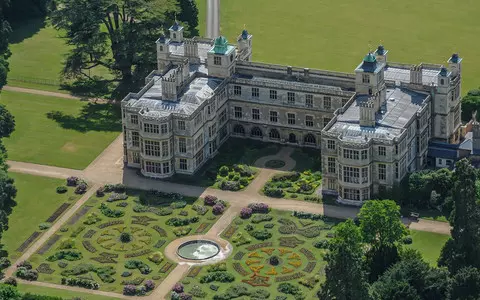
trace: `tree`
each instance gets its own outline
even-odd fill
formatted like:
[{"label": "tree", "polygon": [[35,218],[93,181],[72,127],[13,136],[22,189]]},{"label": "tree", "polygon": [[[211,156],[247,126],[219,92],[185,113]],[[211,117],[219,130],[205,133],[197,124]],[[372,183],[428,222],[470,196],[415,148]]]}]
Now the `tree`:
[{"label": "tree", "polygon": [[12,114],[8,111],[4,105],[0,105],[0,138],[7,137],[9,137],[12,132],[14,131],[15,125],[15,120]]},{"label": "tree", "polygon": [[21,299],[21,295],[20,294],[16,288],[10,285],[2,284],[0,284],[0,299],[16,300],[20,300]]},{"label": "tree", "polygon": [[359,229],[352,220],[348,220],[335,227],[335,237],[330,244],[330,250],[325,258],[328,264],[325,270],[326,280],[322,285],[321,289],[318,293],[319,299],[357,300],[368,299],[368,285],[365,280],[366,276],[363,266],[363,262],[362,237]]},{"label": "tree", "polygon": [[459,270],[457,274],[453,277],[451,294],[449,299],[462,300],[478,300],[480,296],[480,270],[476,268],[471,267],[467,267]]},{"label": "tree", "polygon": [[[462,108],[461,117],[462,121],[467,122],[471,120],[474,111],[479,111],[480,113],[480,89],[473,89],[468,92],[467,95],[462,98],[461,102]],[[478,116],[477,121],[478,119],[480,116]]]},{"label": "tree", "polygon": [[463,159],[456,163],[456,168],[453,176],[454,184],[452,196],[454,206],[450,219],[450,223],[452,227],[451,234],[451,238],[447,241],[442,250],[439,260],[439,265],[443,266],[447,266],[451,273],[455,274],[459,269],[469,266],[480,268],[480,207],[476,202],[476,171],[467,159]]},{"label": "tree", "polygon": [[11,29],[9,23],[5,20],[4,15],[4,11],[8,6],[10,0],[0,0],[0,90],[7,82],[7,76],[9,69],[8,58],[12,55],[8,47],[8,40]]},{"label": "tree", "polygon": [[402,255],[401,261],[397,263],[387,270],[371,287],[371,293],[374,299],[382,300],[399,299],[419,299],[428,300],[447,299],[450,286],[449,272],[445,269],[431,268],[427,263],[423,261],[421,254],[414,250],[408,249]]},{"label": "tree", "polygon": [[[67,43],[72,46],[72,50],[68,53],[64,64],[63,73],[66,77],[79,79],[84,78],[93,79],[89,72],[94,68],[100,66],[107,68],[122,85],[126,88],[148,72],[155,68],[156,58],[155,40],[172,24],[174,16],[178,13],[192,22],[198,17],[192,16],[193,12],[181,11],[178,6],[178,0],[58,0],[58,8],[52,15],[53,24],[58,29],[65,30]],[[194,11],[195,6],[183,4],[179,5],[184,9]]]},{"label": "tree", "polygon": [[197,27],[199,22],[198,19],[198,9],[194,0],[179,0],[180,12],[179,16],[178,17],[179,19],[187,24],[186,32],[187,32],[189,36],[198,36],[198,32]]},{"label": "tree", "polygon": [[359,214],[360,226],[364,241],[369,244],[371,248],[366,255],[369,268],[369,277],[370,283],[374,281],[387,269],[399,260],[398,247],[399,243],[407,233],[407,231],[400,218],[400,208],[393,200],[370,200],[365,203],[361,209]]}]

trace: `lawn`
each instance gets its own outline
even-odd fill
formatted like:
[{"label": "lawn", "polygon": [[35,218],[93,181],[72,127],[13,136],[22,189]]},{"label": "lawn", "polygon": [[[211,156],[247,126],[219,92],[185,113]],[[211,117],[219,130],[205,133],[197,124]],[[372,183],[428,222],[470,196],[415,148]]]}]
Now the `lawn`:
[{"label": "lawn", "polygon": [[100,284],[100,290],[119,293],[121,294],[125,285],[131,284],[140,288],[152,280],[157,286],[174,268],[176,264],[164,258],[163,253],[166,246],[173,240],[186,235],[206,233],[211,226],[218,220],[219,216],[214,214],[212,208],[204,204],[204,200],[190,197],[184,197],[178,194],[167,194],[159,192],[127,191],[121,186],[117,186],[114,192],[106,192],[105,195],[97,194],[91,197],[61,229],[52,236],[29,260],[39,273],[39,281],[61,284],[64,277],[78,281],[67,285],[84,286],[88,284]]},{"label": "lawn", "polygon": [[46,221],[54,212],[58,208],[64,203],[72,204],[79,196],[74,194],[72,188],[66,194],[60,194],[56,193],[56,187],[65,185],[65,180],[55,179],[24,174],[14,173],[9,173],[11,177],[15,179],[15,185],[18,191],[16,199],[17,205],[13,208],[13,212],[9,217],[9,229],[2,235],[2,241],[11,258],[19,257],[20,253],[16,251],[23,242],[35,231],[40,232],[38,225]]},{"label": "lawn", "polygon": [[112,300],[118,298],[113,298],[91,294],[81,293],[58,289],[43,287],[38,286],[19,283],[18,290],[22,293],[28,293],[45,295],[61,297],[65,299],[71,299],[78,298],[86,300]]},{"label": "lawn", "polygon": [[[33,19],[21,24],[12,24],[13,30],[10,39],[11,43],[10,48],[12,55],[10,59],[10,69],[8,81],[8,85],[57,91],[60,89],[60,74],[63,67],[64,58],[69,49],[64,40],[60,36],[58,31],[51,26],[48,22],[41,19]],[[107,70],[103,68],[95,68],[90,75],[110,76]]]},{"label": "lawn", "polygon": [[[476,54],[480,44],[480,28],[477,21],[477,13],[480,9],[480,2],[476,0],[455,1],[454,8],[451,0],[431,0],[427,1],[407,0],[400,1],[392,0],[387,1],[377,0],[366,1],[348,0],[341,1],[331,0],[305,0],[298,6],[289,0],[226,0],[221,2],[221,32],[232,44],[245,25],[253,37],[253,60],[263,62],[348,72],[352,72],[367,52],[382,43],[390,50],[388,59],[395,62],[416,63],[424,62],[445,64],[449,56],[454,52],[458,52],[464,58],[463,73],[463,93],[480,85],[480,57]],[[201,34],[205,33],[205,0],[196,0],[200,11],[199,17]]]},{"label": "lawn", "polygon": [[84,169],[116,138],[121,130],[121,118],[119,108],[109,104],[95,104],[66,99],[22,93],[3,91],[0,97],[0,103],[6,105],[7,109],[16,117],[16,129],[10,138],[3,139],[9,154],[9,159],[19,161],[42,164],[75,169]]},{"label": "lawn", "polygon": [[414,230],[410,230],[410,234],[412,237],[413,243],[408,246],[421,252],[425,260],[432,265],[437,266],[437,261],[440,255],[441,250],[449,237],[448,235],[441,234]]}]

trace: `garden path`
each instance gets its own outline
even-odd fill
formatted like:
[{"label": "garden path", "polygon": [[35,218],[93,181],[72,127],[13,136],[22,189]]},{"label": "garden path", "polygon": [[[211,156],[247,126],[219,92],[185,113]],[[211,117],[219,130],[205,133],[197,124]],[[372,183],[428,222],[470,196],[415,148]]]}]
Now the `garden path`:
[{"label": "garden path", "polygon": [[[46,96],[61,98],[75,100],[83,100],[81,101],[87,100],[87,99],[69,94],[56,92],[26,88],[17,87],[9,86],[8,85],[3,87],[3,90],[17,92],[33,94],[39,95]],[[98,103],[107,103],[110,101],[103,99],[88,99],[88,101]]]}]

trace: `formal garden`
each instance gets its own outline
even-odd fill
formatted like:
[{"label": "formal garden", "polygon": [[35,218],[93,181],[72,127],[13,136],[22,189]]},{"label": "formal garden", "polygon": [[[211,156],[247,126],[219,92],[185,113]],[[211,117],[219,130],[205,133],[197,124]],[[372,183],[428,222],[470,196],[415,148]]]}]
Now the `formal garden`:
[{"label": "formal garden", "polygon": [[175,174],[169,181],[186,184],[216,188],[224,190],[237,191],[244,189],[255,177],[258,172],[257,168],[253,167],[255,161],[262,157],[276,154],[280,149],[280,145],[272,143],[265,143],[253,140],[236,138],[229,138],[219,149],[217,155],[209,161],[194,175],[187,175]]},{"label": "formal garden", "polygon": [[233,245],[234,249],[229,258],[224,262],[208,266],[196,266],[191,268],[185,278],[173,288],[172,300],[179,294],[183,293],[192,295],[195,299],[200,298],[221,300],[249,296],[244,299],[289,299],[293,296],[297,299],[312,299],[318,289],[319,283],[324,277],[323,270],[325,263],[322,259],[325,253],[329,237],[332,237],[331,229],[338,221],[319,215],[287,211],[271,210],[266,204],[256,203],[242,209],[240,214],[223,233],[222,237],[227,240]]},{"label": "formal garden", "polygon": [[[87,288],[120,293],[127,295],[145,295],[155,288],[175,267],[175,263],[164,258],[163,251],[166,245],[174,239],[187,235],[206,233],[227,207],[226,203],[211,196],[207,196],[203,199],[182,196],[174,193],[164,193],[156,191],[144,191],[128,190],[122,185],[107,185],[95,191],[97,192],[27,261],[20,264],[15,274],[19,278]],[[69,186],[72,181],[76,181],[76,190],[82,183],[76,178],[70,178],[66,180]]]},{"label": "formal garden", "polygon": [[321,184],[322,176],[320,171],[313,172],[307,169],[307,171],[299,172],[295,171],[276,174],[269,180],[265,184],[262,191],[266,196],[278,198],[283,198],[296,199],[317,202],[323,201],[320,195],[315,194],[316,191]]}]

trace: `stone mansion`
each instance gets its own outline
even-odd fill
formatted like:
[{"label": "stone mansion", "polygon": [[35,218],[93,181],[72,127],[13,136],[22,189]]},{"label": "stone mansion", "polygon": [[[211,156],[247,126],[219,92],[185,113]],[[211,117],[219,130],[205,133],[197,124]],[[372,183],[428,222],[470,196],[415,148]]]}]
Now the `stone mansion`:
[{"label": "stone mansion", "polygon": [[142,174],[149,177],[166,178],[178,173],[193,174],[217,153],[219,146],[232,136],[318,149],[322,157],[323,192],[337,194],[340,202],[357,205],[399,182],[409,172],[423,168],[428,164],[435,166],[440,162],[430,155],[429,142],[436,141],[436,148],[460,143],[460,121],[461,59],[456,53],[450,57],[446,65],[428,64],[423,63],[416,65],[388,62],[387,56],[388,51],[382,46],[365,56],[353,73],[345,73],[252,62],[252,36],[244,29],[233,46],[222,36],[215,39],[198,38],[184,39],[182,26],[175,24],[170,29],[169,37],[162,36],[156,41],[158,68],[146,78],[146,85],[137,93],[131,93],[122,100],[124,139],[124,161],[126,166],[140,169]]}]

